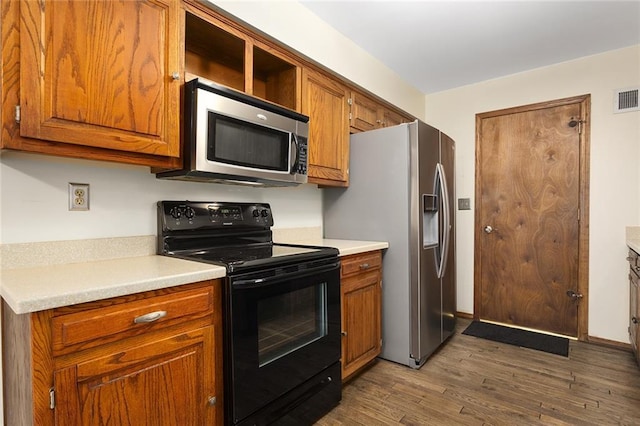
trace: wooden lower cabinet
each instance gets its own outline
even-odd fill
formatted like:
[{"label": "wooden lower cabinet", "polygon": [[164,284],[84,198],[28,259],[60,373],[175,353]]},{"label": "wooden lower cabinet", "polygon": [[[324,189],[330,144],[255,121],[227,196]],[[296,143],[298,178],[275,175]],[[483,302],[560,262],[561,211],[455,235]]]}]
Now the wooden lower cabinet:
[{"label": "wooden lower cabinet", "polygon": [[342,325],[342,379],[346,380],[373,360],[380,353],[382,344],[381,335],[381,279],[382,275],[381,266],[381,251],[375,251],[356,255],[346,256],[341,259],[341,283]]},{"label": "wooden lower cabinet", "polygon": [[223,424],[222,384],[221,283],[217,280],[193,284],[16,316],[7,305],[3,306],[3,321],[5,372],[5,424],[26,425],[210,425]]},{"label": "wooden lower cabinet", "polygon": [[640,284],[640,256],[635,252],[630,249],[628,260],[630,264],[629,278],[630,284],[630,300],[629,331],[630,341],[634,355],[640,367],[640,353],[639,349],[640,339],[640,292],[639,288]]}]

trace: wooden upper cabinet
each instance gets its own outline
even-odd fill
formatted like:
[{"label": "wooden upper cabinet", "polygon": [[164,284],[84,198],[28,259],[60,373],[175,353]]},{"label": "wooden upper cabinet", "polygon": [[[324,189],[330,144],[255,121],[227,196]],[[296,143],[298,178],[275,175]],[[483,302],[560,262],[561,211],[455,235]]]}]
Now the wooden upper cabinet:
[{"label": "wooden upper cabinet", "polygon": [[179,2],[168,0],[131,1],[119,2],[108,0],[83,1],[71,0],[56,0],[34,1],[28,0],[20,3],[20,101],[21,111],[20,136],[94,147],[161,156],[176,157],[180,155],[179,109],[180,81],[179,25],[178,20]]},{"label": "wooden upper cabinet", "polygon": [[411,117],[403,115],[368,97],[357,91],[352,91],[350,95],[350,126],[352,132],[366,131],[384,127],[388,127],[413,121]]},{"label": "wooden upper cabinet", "polygon": [[186,12],[185,23],[185,68],[187,75],[187,81],[197,77],[201,77],[276,104],[300,112],[300,101],[301,67],[282,51],[264,42],[259,41],[230,21],[205,14],[196,10]]},{"label": "wooden upper cabinet", "polygon": [[348,186],[349,148],[348,89],[336,80],[309,69],[304,69],[302,84],[302,113],[309,116],[308,165],[308,174],[309,182],[324,186]]},{"label": "wooden upper cabinet", "polygon": [[360,131],[366,131],[375,129],[380,127],[380,120],[378,116],[378,111],[379,107],[378,103],[367,97],[356,92],[351,92],[350,103],[351,110],[350,113],[350,124],[351,128]]}]

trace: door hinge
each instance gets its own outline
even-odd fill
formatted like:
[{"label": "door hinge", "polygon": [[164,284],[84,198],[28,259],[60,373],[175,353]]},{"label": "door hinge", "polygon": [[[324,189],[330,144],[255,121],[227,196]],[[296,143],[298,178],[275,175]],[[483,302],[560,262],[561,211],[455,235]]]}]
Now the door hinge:
[{"label": "door hinge", "polygon": [[15,117],[15,122],[19,124],[21,119],[21,109],[20,105],[16,105],[15,108],[15,114],[14,119]]},{"label": "door hinge", "polygon": [[350,111],[349,116],[349,118],[347,119],[352,120],[352,114]]},{"label": "door hinge", "polygon": [[50,388],[49,392],[50,404],[50,409],[53,410],[55,409],[55,392],[54,388]]},{"label": "door hinge", "polygon": [[352,106],[351,105],[353,104],[353,100],[352,98],[348,98],[347,101],[348,105]]}]

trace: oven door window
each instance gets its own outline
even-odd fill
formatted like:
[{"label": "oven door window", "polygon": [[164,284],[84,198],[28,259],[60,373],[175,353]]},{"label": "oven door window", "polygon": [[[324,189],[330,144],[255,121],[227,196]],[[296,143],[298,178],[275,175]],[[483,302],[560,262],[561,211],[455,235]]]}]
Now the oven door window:
[{"label": "oven door window", "polygon": [[328,330],[327,317],[327,283],[323,282],[315,286],[299,289],[258,301],[257,311],[258,331],[258,359],[260,367],[289,354],[327,335]]},{"label": "oven door window", "polygon": [[216,162],[259,169],[289,172],[289,162],[290,134],[288,133],[228,117],[209,111],[208,116],[207,160]]}]

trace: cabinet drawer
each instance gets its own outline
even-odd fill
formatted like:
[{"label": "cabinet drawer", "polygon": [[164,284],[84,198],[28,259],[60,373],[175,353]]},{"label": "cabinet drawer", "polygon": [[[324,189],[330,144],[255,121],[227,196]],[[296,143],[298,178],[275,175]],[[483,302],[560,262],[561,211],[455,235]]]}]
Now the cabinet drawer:
[{"label": "cabinet drawer", "polygon": [[345,257],[341,259],[341,277],[344,277],[353,274],[381,267],[382,260],[381,251],[374,251]]},{"label": "cabinet drawer", "polygon": [[211,285],[132,301],[110,306],[105,306],[54,317],[52,321],[52,340],[54,356],[71,348],[75,350],[88,348],[97,346],[106,342],[129,337],[208,316],[212,319],[214,304],[213,289]]}]

